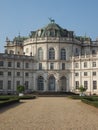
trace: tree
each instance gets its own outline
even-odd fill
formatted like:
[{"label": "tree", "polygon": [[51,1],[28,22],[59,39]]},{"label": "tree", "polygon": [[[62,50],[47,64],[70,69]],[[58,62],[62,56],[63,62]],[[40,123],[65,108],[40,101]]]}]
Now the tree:
[{"label": "tree", "polygon": [[19,93],[23,93],[24,89],[24,86],[20,85],[18,87],[17,85],[17,90]]},{"label": "tree", "polygon": [[86,87],[85,89],[82,85],[78,88],[80,92],[80,96],[84,96],[84,92],[86,91]]}]

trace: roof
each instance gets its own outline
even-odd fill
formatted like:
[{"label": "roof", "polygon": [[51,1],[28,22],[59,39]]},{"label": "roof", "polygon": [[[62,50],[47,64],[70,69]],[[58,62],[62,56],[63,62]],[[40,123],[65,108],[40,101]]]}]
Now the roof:
[{"label": "roof", "polygon": [[54,22],[50,22],[48,25],[42,28],[37,30],[38,31],[32,31],[30,37],[72,37],[73,33],[73,31],[69,31],[66,29],[64,29]]}]

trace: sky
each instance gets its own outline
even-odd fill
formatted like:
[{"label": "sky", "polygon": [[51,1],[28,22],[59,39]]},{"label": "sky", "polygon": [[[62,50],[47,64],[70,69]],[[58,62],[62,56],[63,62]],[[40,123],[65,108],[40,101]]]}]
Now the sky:
[{"label": "sky", "polygon": [[19,35],[19,32],[21,36],[27,36],[31,33],[29,32],[32,31],[36,30],[45,26],[49,23],[49,19],[50,17],[54,19],[56,23],[60,25],[61,27],[66,29],[69,30],[74,31],[75,35],[80,36],[88,36],[92,38],[92,40],[96,40],[96,39],[98,36],[98,0],[0,0],[0,53],[4,52],[4,46],[6,45],[5,41],[7,36],[10,40],[13,40],[14,37]]}]

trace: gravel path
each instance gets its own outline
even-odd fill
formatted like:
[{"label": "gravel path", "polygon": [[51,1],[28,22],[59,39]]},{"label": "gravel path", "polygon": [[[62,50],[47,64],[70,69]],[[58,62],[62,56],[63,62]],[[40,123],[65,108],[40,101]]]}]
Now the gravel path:
[{"label": "gravel path", "polygon": [[98,130],[98,109],[83,103],[81,101],[77,100],[73,100],[66,97],[44,97],[42,98],[38,98],[34,100],[21,101],[21,103],[19,104],[12,105],[10,109],[9,108],[1,109],[0,112],[0,130]]}]

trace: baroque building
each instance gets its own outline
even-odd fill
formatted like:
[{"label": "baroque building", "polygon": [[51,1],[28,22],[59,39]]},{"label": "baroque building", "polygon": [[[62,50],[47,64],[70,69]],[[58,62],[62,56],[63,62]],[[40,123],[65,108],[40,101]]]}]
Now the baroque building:
[{"label": "baroque building", "polygon": [[[47,91],[49,92],[53,91],[58,92],[56,91],[69,92],[77,92],[77,88],[81,86],[82,85],[87,89],[86,92],[88,94],[98,94],[98,44],[98,40],[94,41],[92,41],[90,37],[75,36],[73,31],[70,31],[61,27],[57,24],[56,24],[54,20],[51,20],[49,24],[46,26],[35,31],[31,31],[30,35],[27,37],[23,37],[19,36],[14,38],[11,42],[8,37],[6,40],[5,52],[4,54],[0,54],[0,92],[8,93],[9,92],[15,92],[16,90],[17,85],[24,85],[27,91],[39,91],[43,92]],[[10,67],[8,66],[11,65]]]}]

